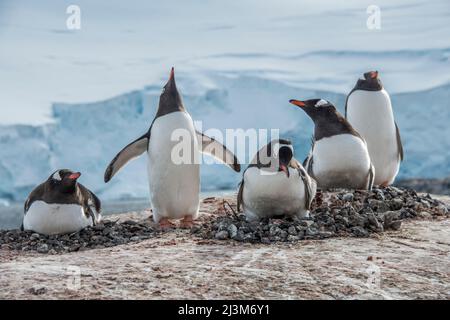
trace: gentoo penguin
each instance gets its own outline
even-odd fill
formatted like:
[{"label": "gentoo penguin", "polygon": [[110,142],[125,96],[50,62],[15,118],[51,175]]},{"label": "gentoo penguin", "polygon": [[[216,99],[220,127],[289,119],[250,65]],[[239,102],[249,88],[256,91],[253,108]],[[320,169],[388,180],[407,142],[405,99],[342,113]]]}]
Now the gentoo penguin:
[{"label": "gentoo penguin", "polygon": [[[148,175],[153,215],[153,219],[164,229],[174,226],[168,219],[184,219],[180,222],[182,227],[191,227],[198,214],[199,204],[199,188],[200,184],[199,165],[199,152],[207,153],[229,166],[236,171],[240,172],[240,165],[234,154],[217,141],[199,132],[195,128],[191,117],[184,107],[181,95],[177,90],[173,67],[169,79],[160,96],[159,107],[147,133],[131,143],[118,153],[106,169],[104,179],[106,183],[128,162],[146,152],[148,156]],[[173,136],[184,132],[184,150],[179,150],[179,141]],[[186,162],[176,158],[180,153],[188,157]]]},{"label": "gentoo penguin", "polygon": [[399,130],[394,118],[391,102],[389,95],[383,87],[377,71],[371,71],[364,74],[364,79],[359,79],[353,89],[347,97],[346,104],[346,118],[352,125],[362,136],[366,140],[370,156],[375,169],[375,175],[374,184],[385,186],[392,184],[399,171],[400,163],[403,159],[403,149]]},{"label": "gentoo penguin", "polygon": [[39,233],[49,235],[71,233],[79,231],[88,226],[92,226],[98,223],[101,219],[101,202],[92,192],[76,181],[82,174],[65,169],[61,169],[53,173],[46,181],[35,188],[28,197],[24,205],[24,217],[22,227],[23,230],[32,230]]},{"label": "gentoo penguin", "polygon": [[325,189],[332,188],[371,189],[373,184],[374,172],[374,168],[371,162],[366,143],[364,139],[358,133],[345,119],[336,109],[334,105],[327,101],[322,99],[314,99],[305,101],[293,100],[289,102],[303,109],[313,121],[315,126],[311,150],[304,164],[308,173],[317,181],[318,187]]},{"label": "gentoo penguin", "polygon": [[265,217],[290,216],[301,218],[308,216],[312,201],[315,196],[316,190],[316,182],[307,173],[303,167],[293,156],[294,151],[290,141],[282,139],[276,139],[260,149],[243,174],[243,178],[240,184],[237,201],[238,209],[242,206],[248,220],[258,220]]}]

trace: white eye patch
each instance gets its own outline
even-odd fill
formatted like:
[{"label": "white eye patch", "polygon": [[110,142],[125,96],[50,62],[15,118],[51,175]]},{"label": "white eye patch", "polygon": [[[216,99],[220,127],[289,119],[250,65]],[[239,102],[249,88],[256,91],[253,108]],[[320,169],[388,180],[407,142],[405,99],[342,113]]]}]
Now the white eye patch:
[{"label": "white eye patch", "polygon": [[54,173],[52,177],[54,180],[61,181],[62,179],[60,175],[59,171],[58,171]]},{"label": "white eye patch", "polygon": [[328,104],[328,101],[322,99],[318,101],[315,105],[317,107]]}]

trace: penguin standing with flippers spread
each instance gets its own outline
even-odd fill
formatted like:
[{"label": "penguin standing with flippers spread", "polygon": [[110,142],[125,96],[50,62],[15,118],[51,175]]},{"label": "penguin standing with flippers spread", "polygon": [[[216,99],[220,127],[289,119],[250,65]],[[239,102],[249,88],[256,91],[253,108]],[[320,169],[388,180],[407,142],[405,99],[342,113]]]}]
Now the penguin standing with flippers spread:
[{"label": "penguin standing with flippers spread", "polygon": [[377,71],[371,71],[364,74],[364,79],[359,79],[353,89],[347,97],[346,106],[346,118],[356,130],[360,133],[367,143],[370,156],[375,169],[375,174],[374,185],[386,186],[393,183],[399,171],[400,164],[403,159],[403,148],[399,130],[394,118],[390,97],[383,87]]},{"label": "penguin standing with flippers spread", "polygon": [[358,133],[345,119],[336,109],[334,105],[327,101],[322,99],[313,99],[304,101],[294,100],[290,100],[291,103],[301,108],[313,120],[315,127],[311,151],[304,164],[309,175],[313,177],[317,182],[318,186],[323,189],[336,188],[363,189],[370,189],[372,188],[375,171],[370,158],[365,140]]},{"label": "penguin standing with flippers spread", "polygon": [[32,230],[39,233],[48,235],[72,233],[79,231],[88,226],[92,226],[101,221],[101,203],[97,196],[77,181],[82,173],[69,171],[71,170],[62,169],[55,172],[43,183],[37,187],[31,192],[24,205],[24,217],[22,227],[23,230]]},{"label": "penguin standing with flippers spread", "polygon": [[[235,171],[240,172],[240,165],[235,155],[219,142],[199,132],[195,128],[191,117],[184,107],[182,98],[176,87],[173,67],[169,79],[160,96],[159,107],[148,132],[127,146],[119,152],[106,169],[104,178],[106,183],[128,162],[146,152],[148,156],[148,175],[151,198],[153,218],[163,229],[175,226],[169,220],[174,219],[182,219],[181,227],[191,227],[198,214],[200,181],[199,166],[199,152],[207,153],[229,166]],[[173,138],[173,133],[185,134],[184,149],[178,150],[180,142]],[[176,157],[182,153],[184,158],[188,157],[188,161],[182,161]]]},{"label": "penguin standing with flippers spread", "polygon": [[302,218],[307,217],[311,208],[311,204],[316,192],[316,182],[308,175],[303,167],[293,156],[294,151],[291,142],[283,139],[273,140],[258,151],[248,168],[244,171],[238,194],[238,211],[241,205],[248,220],[258,220],[262,218],[268,218],[280,216],[290,216],[298,218]]}]

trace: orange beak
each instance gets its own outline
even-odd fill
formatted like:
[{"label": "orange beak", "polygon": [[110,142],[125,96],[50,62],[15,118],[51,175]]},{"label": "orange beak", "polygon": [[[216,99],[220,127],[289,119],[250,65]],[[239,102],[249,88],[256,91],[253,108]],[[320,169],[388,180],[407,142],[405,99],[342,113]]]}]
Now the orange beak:
[{"label": "orange beak", "polygon": [[372,79],[376,79],[378,76],[378,71],[372,71],[371,73],[370,71],[370,76]]},{"label": "orange beak", "polygon": [[303,101],[292,99],[288,102],[290,102],[292,104],[302,108],[306,106],[306,105]]},{"label": "orange beak", "polygon": [[72,173],[68,178],[71,180],[77,180],[81,175],[81,173],[79,172],[75,172],[77,173]]},{"label": "orange beak", "polygon": [[290,173],[289,175],[289,170],[287,166],[283,164],[280,164],[280,170],[284,172],[289,179]]},{"label": "orange beak", "polygon": [[171,70],[169,78],[169,81],[174,79],[174,67],[172,67]]}]

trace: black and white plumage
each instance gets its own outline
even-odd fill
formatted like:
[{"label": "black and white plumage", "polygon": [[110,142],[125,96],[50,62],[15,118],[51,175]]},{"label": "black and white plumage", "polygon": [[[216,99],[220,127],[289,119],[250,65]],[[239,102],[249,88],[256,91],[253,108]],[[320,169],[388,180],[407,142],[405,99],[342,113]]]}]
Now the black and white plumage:
[{"label": "black and white plumage", "polygon": [[[154,221],[165,227],[171,225],[168,219],[183,219],[183,224],[189,226],[198,215],[200,183],[199,164],[200,153],[207,153],[236,171],[240,172],[240,165],[234,154],[218,141],[203,134],[195,129],[192,118],[186,110],[176,85],[174,71],[172,67],[169,79],[160,96],[159,107],[147,133],[131,143],[118,153],[106,169],[104,180],[108,183],[112,178],[125,164],[144,153],[148,155],[148,174],[153,216]],[[186,148],[184,151],[178,149],[182,140]]]},{"label": "black and white plumage", "polygon": [[372,188],[375,171],[370,158],[365,140],[360,135],[345,119],[330,102],[322,99],[313,99],[304,101],[294,100],[290,100],[290,102],[305,111],[315,124],[314,137],[310,153],[304,163],[308,173],[317,181],[318,187],[325,189],[332,188],[367,189]]},{"label": "black and white plumage", "polygon": [[374,184],[386,186],[392,184],[399,171],[400,164],[403,159],[403,148],[399,129],[394,119],[390,97],[384,88],[380,79],[378,71],[371,71],[364,74],[364,78],[358,80],[352,91],[348,94],[346,102],[346,118],[352,125],[363,137],[366,141],[368,146],[368,150],[375,169],[375,175]]},{"label": "black and white plumage", "polygon": [[46,181],[35,188],[28,197],[24,205],[24,215],[22,229],[27,230],[32,230],[36,232],[49,235],[70,233],[79,231],[88,226],[96,225],[101,219],[101,203],[97,196],[77,181],[82,173],[70,171],[64,168],[53,173]]},{"label": "black and white plumage", "polygon": [[301,218],[308,216],[316,191],[316,183],[307,173],[303,167],[293,156],[293,146],[289,141],[282,139],[272,141],[258,151],[253,160],[243,174],[238,193],[238,211],[242,207],[246,215],[248,220],[257,220],[268,217],[285,216],[291,216]]}]

